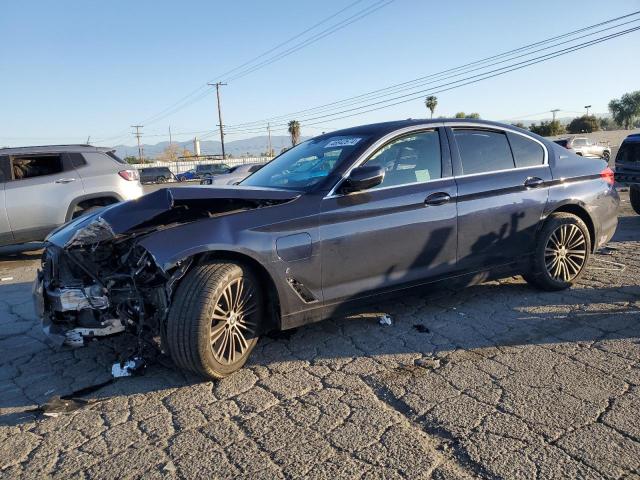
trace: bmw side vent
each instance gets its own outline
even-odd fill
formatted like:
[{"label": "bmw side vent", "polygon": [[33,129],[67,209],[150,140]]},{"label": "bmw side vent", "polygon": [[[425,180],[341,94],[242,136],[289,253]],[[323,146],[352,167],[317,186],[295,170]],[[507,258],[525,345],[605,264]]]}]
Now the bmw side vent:
[{"label": "bmw side vent", "polygon": [[300,298],[300,299],[306,303],[314,303],[318,301],[318,300],[307,287],[303,286],[305,285],[293,278],[287,278],[287,282]]}]

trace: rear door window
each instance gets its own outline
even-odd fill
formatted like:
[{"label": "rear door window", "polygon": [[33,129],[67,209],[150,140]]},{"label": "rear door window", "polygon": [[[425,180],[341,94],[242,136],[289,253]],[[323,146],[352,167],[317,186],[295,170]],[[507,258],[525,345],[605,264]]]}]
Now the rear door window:
[{"label": "rear door window", "polygon": [[515,164],[517,168],[541,165],[544,163],[544,148],[538,143],[522,135],[514,134],[509,132],[508,137],[515,161]]},{"label": "rear door window", "polygon": [[63,163],[60,155],[35,155],[31,156],[21,156],[11,157],[11,170],[13,180],[19,180],[55,174],[63,171]]},{"label": "rear door window", "polygon": [[502,132],[476,129],[454,129],[453,131],[455,140],[459,150],[463,173],[464,175],[497,171],[515,168],[514,161],[506,134]]}]

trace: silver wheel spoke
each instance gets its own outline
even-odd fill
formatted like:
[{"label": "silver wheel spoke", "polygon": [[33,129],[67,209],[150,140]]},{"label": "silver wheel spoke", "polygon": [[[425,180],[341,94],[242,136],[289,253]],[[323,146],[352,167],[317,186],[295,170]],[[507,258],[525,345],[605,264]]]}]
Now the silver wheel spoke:
[{"label": "silver wheel spoke", "polygon": [[210,337],[212,352],[217,361],[224,364],[232,364],[239,360],[247,351],[250,346],[250,341],[257,329],[257,323],[251,320],[258,310],[258,306],[255,300],[255,292],[253,284],[244,277],[231,281],[222,291],[214,307],[211,317],[212,321],[210,331]]},{"label": "silver wheel spoke", "polygon": [[210,338],[211,343],[214,344],[224,332],[224,331],[226,327],[226,323],[222,322],[215,327],[212,327]]},{"label": "silver wheel spoke", "polygon": [[579,274],[583,267],[587,257],[586,246],[586,238],[583,232],[576,225],[570,224],[565,224],[560,226],[550,235],[544,250],[544,259],[548,274],[553,278],[560,281],[569,282]]},{"label": "silver wheel spoke", "polygon": [[239,344],[242,352],[244,352],[248,347],[248,343],[247,343],[245,338],[241,331],[237,328],[235,333],[239,341]]}]

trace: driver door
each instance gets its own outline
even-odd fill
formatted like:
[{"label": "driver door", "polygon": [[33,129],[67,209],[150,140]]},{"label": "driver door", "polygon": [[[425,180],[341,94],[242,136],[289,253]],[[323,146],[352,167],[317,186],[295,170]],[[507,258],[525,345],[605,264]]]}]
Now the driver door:
[{"label": "driver door", "polygon": [[385,167],[385,178],[381,184],[371,189],[347,194],[337,192],[322,199],[319,233],[322,263],[322,286],[324,299],[327,305],[368,295],[376,291],[393,289],[410,284],[421,283],[447,274],[455,268],[457,244],[456,184],[451,175],[449,151],[444,134],[440,129],[428,129],[397,136],[373,153],[364,164]]}]

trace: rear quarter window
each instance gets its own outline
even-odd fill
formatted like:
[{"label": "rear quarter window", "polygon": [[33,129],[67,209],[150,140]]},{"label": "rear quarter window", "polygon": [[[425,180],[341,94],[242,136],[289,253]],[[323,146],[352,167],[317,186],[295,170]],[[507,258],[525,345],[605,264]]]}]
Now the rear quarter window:
[{"label": "rear quarter window", "polygon": [[514,157],[516,167],[525,167],[541,165],[544,163],[544,149],[540,144],[524,136],[516,134],[513,134],[509,132],[508,137]]}]

